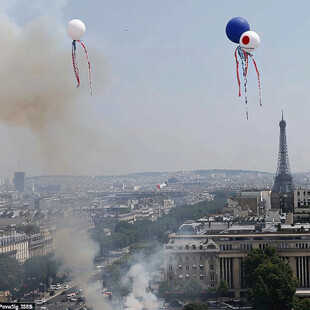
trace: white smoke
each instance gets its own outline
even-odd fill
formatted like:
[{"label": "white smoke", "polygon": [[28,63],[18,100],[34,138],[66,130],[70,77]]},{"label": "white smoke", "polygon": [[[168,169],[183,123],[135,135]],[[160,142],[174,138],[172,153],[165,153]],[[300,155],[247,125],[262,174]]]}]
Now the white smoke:
[{"label": "white smoke", "polygon": [[149,310],[158,310],[159,306],[156,295],[150,291],[150,283],[151,281],[150,270],[147,270],[145,266],[140,263],[136,263],[131,267],[123,279],[123,284],[127,286],[131,291],[125,300],[125,306],[132,309],[137,310],[141,310],[145,308]]},{"label": "white smoke", "polygon": [[[82,288],[82,293],[86,299],[87,306],[91,307],[95,310],[103,310],[101,309],[111,310],[110,305],[102,294],[102,284],[97,282],[92,282],[91,279],[94,274],[93,265],[93,260],[100,250],[98,244],[85,235],[78,232],[74,234],[71,229],[70,238],[64,239],[55,252],[56,257],[62,262],[61,268],[65,270],[69,269],[74,275],[74,285]],[[70,231],[71,221],[67,219],[66,226]],[[75,221],[74,226],[76,227],[77,223]]]}]

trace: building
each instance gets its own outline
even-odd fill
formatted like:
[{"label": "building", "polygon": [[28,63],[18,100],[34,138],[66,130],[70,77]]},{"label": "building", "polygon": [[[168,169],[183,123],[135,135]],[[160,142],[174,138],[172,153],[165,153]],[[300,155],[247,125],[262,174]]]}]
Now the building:
[{"label": "building", "polygon": [[37,256],[43,256],[48,254],[52,252],[53,250],[53,239],[51,234],[48,229],[44,229],[38,233],[34,233],[29,235],[29,247],[28,245],[29,253],[29,258]]},{"label": "building", "polygon": [[294,217],[294,222],[305,223],[310,222],[310,190],[305,188],[299,188],[294,190],[294,212],[293,219]]},{"label": "building", "polygon": [[280,129],[279,150],[278,157],[277,171],[273,187],[271,193],[271,205],[272,209],[280,209],[284,212],[293,212],[294,206],[294,187],[293,180],[291,175],[289,161],[287,144],[286,133],[286,122],[283,118],[283,110],[282,112],[282,119],[279,123]]},{"label": "building", "polygon": [[235,211],[247,211],[248,216],[257,216],[266,215],[269,210],[271,209],[270,190],[249,190],[247,191],[240,191],[235,197],[231,197],[227,198],[228,207],[237,209]]},{"label": "building", "polygon": [[300,188],[294,190],[294,209],[297,208],[310,208],[310,189]]},{"label": "building", "polygon": [[15,258],[20,262],[22,263],[27,259],[29,258],[29,252],[28,247],[29,243],[28,241],[28,237],[26,234],[22,234],[16,233],[16,230],[12,230],[5,233],[4,231],[0,231],[0,253],[9,255],[10,257]]},{"label": "building", "polygon": [[261,224],[242,226],[232,226],[227,230],[215,234],[193,235],[180,235],[172,234],[168,243],[164,245],[164,260],[165,280],[169,282],[174,290],[179,290],[185,287],[186,282],[195,279],[200,280],[205,289],[218,285],[220,280],[223,279],[229,284],[230,292],[236,298],[245,298],[247,291],[244,274],[242,267],[242,261],[251,249],[265,249],[268,245],[276,248],[280,257],[289,264],[293,271],[293,275],[299,280],[299,286],[303,288],[310,288],[310,224],[298,225],[288,225],[282,224],[279,232],[275,226],[266,227],[266,223]]},{"label": "building", "polygon": [[13,183],[15,190],[19,191],[20,192],[24,192],[25,188],[25,172],[14,172],[14,176]]}]

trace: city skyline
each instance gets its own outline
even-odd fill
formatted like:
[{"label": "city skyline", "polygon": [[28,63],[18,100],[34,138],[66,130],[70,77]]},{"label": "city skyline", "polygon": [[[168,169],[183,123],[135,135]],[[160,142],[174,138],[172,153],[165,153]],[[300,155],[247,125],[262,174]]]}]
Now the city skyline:
[{"label": "city skyline", "polygon": [[[63,88],[65,107],[71,109],[62,111],[60,117],[47,120],[38,133],[28,118],[23,124],[10,121],[4,116],[0,118],[1,140],[0,170],[3,177],[10,177],[20,161],[22,170],[34,175],[43,174],[88,174],[105,175],[149,171],[170,171],[208,169],[242,169],[271,172],[276,172],[278,145],[278,124],[283,109],[287,125],[287,134],[292,172],[308,171],[310,167],[308,160],[310,148],[304,141],[307,130],[307,117],[310,108],[305,104],[310,97],[308,71],[310,64],[308,57],[296,57],[296,42],[302,42],[304,55],[310,48],[310,43],[304,40],[310,27],[306,14],[309,3],[303,1],[298,5],[285,2],[279,4],[262,1],[259,7],[248,2],[247,7],[240,1],[223,5],[216,3],[209,4],[203,1],[159,1],[146,3],[138,0],[129,2],[91,1],[87,5],[82,1],[55,1],[51,4],[45,1],[34,1],[30,4],[23,0],[3,1],[0,5],[0,14],[9,18],[8,30],[17,28],[27,36],[37,25],[38,17],[44,24],[54,21],[45,28],[50,41],[66,59],[61,66],[57,66],[57,54],[49,60],[55,77],[65,75],[63,83],[56,84],[55,89]],[[236,47],[225,37],[225,26],[229,19],[235,16],[244,16],[261,38],[261,45],[254,55],[261,74],[263,107],[259,107],[257,81],[254,69],[250,68],[248,81],[249,99],[249,121],[246,120],[244,100],[237,97],[238,93],[233,52]],[[81,18],[88,28],[85,37],[94,70],[94,96],[90,98],[87,91],[87,76],[82,73],[82,89],[76,90],[70,59],[70,40],[65,33],[66,23],[73,18]],[[6,90],[9,81],[13,83],[13,91],[20,88],[22,84],[15,80],[20,68],[2,63],[8,60],[7,55],[2,54],[0,65],[1,87]],[[31,52],[39,60],[49,48],[45,43],[36,44]],[[37,96],[35,87],[32,83],[32,75],[27,75],[26,86],[34,87],[34,93],[26,99],[31,100]],[[0,97],[2,112],[10,105],[6,97]],[[6,36],[3,53],[9,53],[10,42]],[[14,72],[11,79],[6,70]],[[27,53],[23,61],[29,61]],[[81,67],[86,64],[81,59]]]}]

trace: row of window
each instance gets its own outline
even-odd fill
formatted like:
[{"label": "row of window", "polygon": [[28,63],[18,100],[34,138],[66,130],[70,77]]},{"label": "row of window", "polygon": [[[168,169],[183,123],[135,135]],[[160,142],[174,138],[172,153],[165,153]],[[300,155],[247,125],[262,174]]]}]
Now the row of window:
[{"label": "row of window", "polygon": [[240,249],[243,250],[252,250],[252,244],[240,244]]},{"label": "row of window", "polygon": [[[191,250],[196,250],[197,248],[197,246],[195,245],[189,246],[191,245],[185,245],[185,249],[188,250],[193,249]],[[216,249],[216,246],[212,244],[209,244],[207,247],[207,249]],[[199,245],[199,250],[203,250],[203,245]],[[184,249],[183,248],[181,244],[178,248],[180,250]],[[166,247],[167,249],[170,248],[172,249],[172,247],[168,246]]]},{"label": "row of window", "polygon": [[[241,250],[251,250],[253,249],[253,245],[249,243],[245,243],[247,244],[240,244],[239,246]],[[306,249],[310,248],[308,243],[296,243],[295,246],[295,248],[302,249]],[[232,248],[232,244],[224,244],[220,245],[220,250],[225,251],[234,249]],[[272,246],[272,244],[268,243],[260,243],[259,246],[260,249],[265,249],[269,246]],[[289,244],[287,243],[278,243],[277,246],[277,248],[289,248]],[[183,261],[183,257],[181,256],[179,256],[179,261],[181,262]],[[214,258],[215,257],[211,256],[208,258],[212,261]],[[173,260],[172,256],[169,256],[169,261],[171,261]],[[187,257],[186,255],[185,260],[188,261],[189,259],[188,255]],[[196,256],[193,256],[193,261],[196,261]],[[200,255],[200,261],[204,260],[203,259],[202,255],[201,257]]]},{"label": "row of window", "polygon": [[[189,265],[185,265],[185,269],[188,270],[190,269],[190,266]],[[204,266],[203,265],[199,265],[199,269],[202,270],[204,269]],[[192,267],[193,270],[196,270],[197,268],[196,264],[195,266],[194,264]],[[179,265],[179,270],[182,270],[183,266],[181,265]]]},{"label": "row of window", "polygon": [[[214,256],[212,255],[211,255],[207,257],[210,259],[208,260],[212,261],[214,260]],[[179,258],[179,262],[182,262],[184,257],[180,255]],[[203,256],[199,256],[199,260],[202,261],[203,261]],[[189,259],[189,257],[187,256],[185,256],[185,261],[188,261]],[[196,261],[197,257],[196,259],[196,256],[193,256],[192,259],[194,261]],[[169,256],[169,261],[172,261],[172,256]]]},{"label": "row of window", "polygon": [[[215,270],[215,268],[213,264],[210,264],[209,269],[210,270]],[[169,265],[168,268],[169,271],[172,271],[173,270],[173,266],[171,265]],[[185,270],[190,270],[190,266],[189,265],[185,265]],[[199,270],[204,270],[204,266],[203,265],[199,265]],[[192,265],[192,269],[195,270],[197,270],[197,266],[196,265]],[[178,268],[179,270],[183,270],[183,266],[181,265],[179,265]]]},{"label": "row of window", "polygon": [[296,243],[295,246],[295,248],[303,249],[307,249],[308,247],[308,243]]},{"label": "row of window", "polygon": [[[210,274],[210,281],[215,281],[215,274]],[[200,274],[199,277],[200,280],[203,280],[204,279],[204,275],[202,274]],[[187,281],[190,277],[190,275],[186,274],[185,277],[185,278]],[[178,275],[179,279],[183,279],[183,275],[181,274]],[[191,276],[194,278],[197,278],[197,275],[195,274]]]},{"label": "row of window", "polygon": [[13,244],[22,242],[27,240],[27,237],[25,236],[21,236],[23,237],[9,237],[1,238],[0,241],[0,246],[3,245]]},{"label": "row of window", "polygon": [[223,244],[221,245],[220,246],[220,250],[224,251],[227,250],[232,250],[232,244]]}]

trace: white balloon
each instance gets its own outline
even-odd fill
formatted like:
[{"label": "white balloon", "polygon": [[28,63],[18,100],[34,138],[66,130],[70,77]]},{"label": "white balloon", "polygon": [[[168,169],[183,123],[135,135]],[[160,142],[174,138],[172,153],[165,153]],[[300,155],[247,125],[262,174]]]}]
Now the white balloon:
[{"label": "white balloon", "polygon": [[85,25],[81,20],[77,19],[74,19],[70,21],[67,26],[67,32],[69,36],[72,40],[80,40],[83,36],[85,33],[86,29]]},{"label": "white balloon", "polygon": [[260,38],[258,34],[256,32],[252,31],[245,31],[240,38],[239,43],[243,50],[244,50],[247,52],[252,52],[256,50],[259,47],[260,43]]}]

